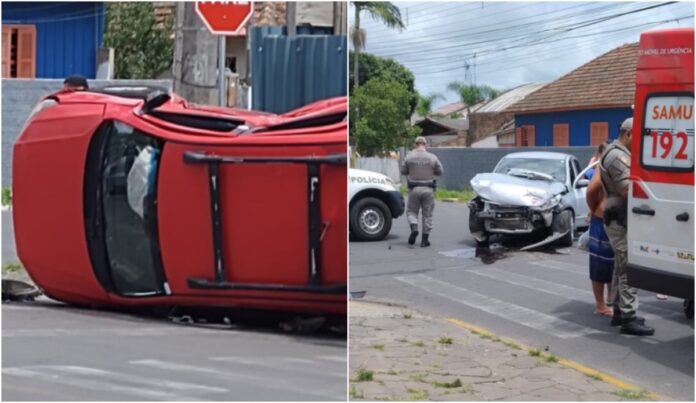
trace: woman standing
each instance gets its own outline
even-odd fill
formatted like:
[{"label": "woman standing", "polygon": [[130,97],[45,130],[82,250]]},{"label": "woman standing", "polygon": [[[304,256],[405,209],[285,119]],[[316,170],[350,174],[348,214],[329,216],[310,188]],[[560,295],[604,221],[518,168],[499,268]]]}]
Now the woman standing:
[{"label": "woman standing", "polygon": [[612,316],[613,312],[612,308],[608,306],[605,301],[603,292],[606,284],[607,300],[609,295],[612,279],[614,260],[614,254],[610,243],[604,228],[603,221],[605,195],[601,184],[600,175],[593,174],[587,189],[586,198],[590,210],[591,220],[589,232],[589,241],[588,245],[589,253],[590,278],[592,282],[592,287],[595,299],[595,314],[606,316]]}]

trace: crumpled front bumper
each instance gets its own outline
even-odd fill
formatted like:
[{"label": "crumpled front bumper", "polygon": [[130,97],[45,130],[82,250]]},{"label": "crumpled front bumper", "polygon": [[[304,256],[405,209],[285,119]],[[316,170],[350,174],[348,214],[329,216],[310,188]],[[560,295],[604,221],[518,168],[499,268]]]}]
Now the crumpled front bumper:
[{"label": "crumpled front bumper", "polygon": [[553,220],[554,209],[550,209],[542,212],[536,211],[526,207],[520,207],[498,206],[486,202],[483,210],[476,211],[475,217],[482,220],[486,232],[490,233],[507,234],[529,234],[546,228],[550,228]]}]

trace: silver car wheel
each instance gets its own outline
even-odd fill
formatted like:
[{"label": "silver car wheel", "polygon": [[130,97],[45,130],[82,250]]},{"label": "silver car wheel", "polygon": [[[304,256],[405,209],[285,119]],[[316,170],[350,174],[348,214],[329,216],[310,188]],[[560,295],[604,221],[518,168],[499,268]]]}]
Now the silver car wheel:
[{"label": "silver car wheel", "polygon": [[383,214],[380,209],[372,207],[367,207],[360,212],[359,219],[359,224],[361,229],[366,233],[373,235],[379,233],[383,228],[385,224],[385,220]]}]

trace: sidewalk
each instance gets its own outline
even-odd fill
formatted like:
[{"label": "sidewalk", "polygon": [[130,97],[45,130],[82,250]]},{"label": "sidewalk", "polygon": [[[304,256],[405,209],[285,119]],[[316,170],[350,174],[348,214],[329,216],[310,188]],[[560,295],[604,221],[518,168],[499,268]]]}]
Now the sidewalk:
[{"label": "sidewalk", "polygon": [[509,339],[500,338],[482,329],[457,321],[429,317],[407,308],[374,301],[350,301],[350,400],[411,400],[478,401],[506,400],[523,401],[591,401],[654,400],[660,397],[631,387],[617,379],[547,353],[522,346]]}]

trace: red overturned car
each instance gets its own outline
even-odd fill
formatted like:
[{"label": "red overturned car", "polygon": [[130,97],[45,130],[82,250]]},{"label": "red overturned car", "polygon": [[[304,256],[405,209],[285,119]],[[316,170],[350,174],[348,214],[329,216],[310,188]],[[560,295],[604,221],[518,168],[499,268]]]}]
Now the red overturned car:
[{"label": "red overturned car", "polygon": [[346,154],[346,98],[338,98],[317,102],[283,115],[235,109],[191,105],[174,94],[152,88],[107,88],[100,90],[55,93],[40,102],[30,116],[13,150],[13,214],[17,252],[29,275],[47,296],[67,303],[111,307],[174,306],[239,307],[345,315],[347,299]]}]

